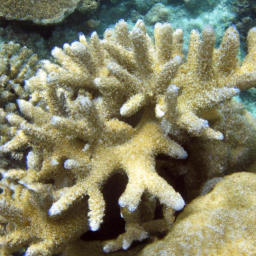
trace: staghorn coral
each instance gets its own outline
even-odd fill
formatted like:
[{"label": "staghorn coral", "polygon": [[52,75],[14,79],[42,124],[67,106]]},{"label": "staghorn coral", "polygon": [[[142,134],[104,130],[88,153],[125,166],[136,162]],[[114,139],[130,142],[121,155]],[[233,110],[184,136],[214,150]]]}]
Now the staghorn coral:
[{"label": "staghorn coral", "polygon": [[9,20],[14,20],[12,19],[21,20],[30,20],[35,23],[42,24],[48,24],[61,22],[65,17],[71,13],[77,8],[82,12],[95,10],[98,6],[99,0],[73,0],[71,1],[67,0],[45,1],[41,1],[37,0],[33,1],[5,0],[0,0],[0,15],[5,18]]},{"label": "staghorn coral", "polygon": [[178,217],[172,230],[162,241],[158,241],[146,247],[138,255],[142,256],[147,255],[161,256],[170,255],[176,256],[183,255],[220,255],[224,256],[229,255],[255,255],[255,237],[256,233],[255,226],[256,221],[255,216],[256,174],[242,172],[233,174],[226,177],[218,183],[212,192],[204,196],[198,198],[191,202]]},{"label": "staghorn coral", "polygon": [[[18,98],[24,99],[28,98],[29,94],[23,89],[24,81],[34,75],[38,67],[37,62],[37,56],[30,50],[25,47],[22,47],[18,44],[11,42],[7,43],[9,44],[2,43],[0,46],[0,57],[1,61],[0,66],[0,79],[1,83],[0,94],[1,104],[0,102],[0,107],[3,108],[5,104],[13,102]],[[14,109],[10,109],[9,113],[14,111]]]},{"label": "staghorn coral", "polygon": [[[15,113],[19,114],[16,102],[17,98],[24,99],[28,99],[29,93],[24,90],[24,81],[34,75],[39,66],[37,59],[37,55],[33,53],[30,49],[21,46],[12,42],[7,43],[9,44],[2,43],[0,46],[0,79],[1,83],[0,92],[0,145],[2,145],[9,140],[15,135],[16,131],[13,126],[11,128],[5,118],[7,113]],[[11,154],[13,158],[18,159],[22,158],[23,154],[20,152],[12,152]]]},{"label": "staghorn coral", "polygon": [[[140,20],[132,31],[131,41],[125,39],[127,35],[127,26],[122,22],[118,23],[116,30],[116,37],[111,36],[111,32],[107,33],[104,45],[109,52],[112,60],[108,67],[112,75],[111,79],[115,79],[128,87],[131,96],[122,106],[120,112],[122,116],[129,116],[135,113],[143,106],[151,103],[156,104],[155,111],[158,118],[162,119],[162,124],[169,125],[169,133],[175,135],[176,126],[187,131],[192,136],[201,136],[212,139],[223,140],[223,135],[219,132],[211,129],[207,121],[200,117],[205,112],[222,102],[233,97],[241,90],[249,88],[255,84],[256,78],[256,72],[254,67],[255,39],[255,29],[251,30],[248,35],[249,53],[241,67],[239,66],[236,58],[239,45],[239,35],[233,26],[226,31],[220,49],[214,50],[215,38],[212,26],[206,26],[202,34],[202,41],[198,32],[194,29],[191,34],[189,50],[186,63],[182,64],[176,76],[176,69],[182,62],[182,30],[177,29],[172,36],[172,30],[170,24],[155,24],[155,38],[156,50],[150,39],[146,37],[144,25]],[[104,94],[104,84],[111,84],[107,81],[103,83],[101,92]],[[127,48],[133,43],[134,49]],[[180,88],[181,94],[177,95]]]},{"label": "staghorn coral", "polygon": [[1,183],[1,188],[4,190],[0,197],[1,203],[0,213],[2,218],[1,223],[5,231],[8,231],[7,235],[0,238],[1,247],[0,251],[2,256],[7,256],[21,248],[31,244],[26,251],[26,256],[33,255],[50,255],[59,252],[83,232],[88,229],[88,222],[87,217],[84,213],[87,209],[87,200],[83,200],[76,209],[75,213],[71,210],[64,218],[54,219],[50,218],[47,213],[47,210],[53,201],[54,192],[51,185],[37,185],[37,192],[33,191],[33,186],[28,186],[29,190],[16,182],[24,175],[24,171],[20,170],[11,170],[7,172],[2,171],[4,178]]},{"label": "staghorn coral", "polygon": [[[192,31],[188,57],[185,63],[182,51],[182,30],[178,29],[173,33],[170,24],[155,24],[155,42],[147,35],[144,23],[140,19],[130,33],[126,22],[120,21],[113,30],[106,30],[103,41],[93,32],[89,44],[81,34],[80,40],[69,45],[65,44],[62,49],[55,47],[52,52],[55,62],[45,61],[41,63],[42,67],[35,76],[26,81],[25,89],[30,95],[29,99],[19,99],[17,103],[22,116],[12,113],[7,114],[5,118],[17,131],[14,138],[0,147],[0,152],[12,152],[27,144],[31,149],[27,157],[27,170],[2,170],[4,179],[0,182],[4,190],[0,204],[3,214],[13,205],[18,208],[22,207],[11,200],[8,194],[10,189],[16,193],[16,187],[25,192],[24,200],[35,197],[41,198],[37,204],[31,199],[28,211],[35,212],[41,222],[39,227],[32,222],[25,225],[31,234],[24,239],[11,228],[1,239],[5,242],[9,234],[23,243],[1,243],[5,253],[10,253],[28,245],[26,256],[39,255],[39,250],[45,250],[45,256],[60,252],[89,228],[93,231],[98,230],[103,220],[106,203],[102,194],[102,190],[109,177],[117,172],[125,173],[129,180],[124,192],[119,199],[122,215],[126,223],[126,232],[116,239],[104,242],[104,251],[109,252],[123,248],[127,250],[133,241],[142,240],[159,232],[166,232],[172,227],[174,210],[181,210],[185,204],[183,199],[164,178],[157,174],[156,155],[168,155],[167,165],[172,165],[170,169],[182,170],[188,154],[183,148],[183,145],[190,150],[194,139],[203,139],[206,145],[221,141],[225,144],[224,136],[228,139],[228,129],[216,113],[225,111],[219,107],[232,106],[231,98],[241,90],[254,86],[256,79],[255,63],[256,41],[256,30],[252,29],[248,36],[249,53],[241,67],[236,58],[239,43],[238,32],[232,27],[227,30],[220,48],[214,49],[215,36],[210,25],[204,29],[201,40],[198,31]],[[77,218],[81,218],[80,209],[84,209],[84,217],[87,214],[86,199],[88,198],[88,227],[84,218],[80,228],[75,218],[68,225],[58,228],[58,220],[68,221],[67,216],[75,211]],[[163,218],[159,220],[155,219],[156,199],[163,205]],[[44,234],[40,235],[40,227],[47,226]],[[57,232],[52,240],[51,228]],[[245,154],[243,160],[253,161]],[[230,122],[238,117],[235,113]],[[20,224],[11,219],[18,228]],[[44,198],[48,202],[42,206]],[[147,214],[142,215],[146,208]],[[70,236],[64,236],[71,231]]]},{"label": "staghorn coral", "polygon": [[[239,172],[251,169],[251,164],[255,164],[256,144],[256,122],[252,115],[240,104],[233,100],[232,101],[221,104],[216,108],[216,112],[209,115],[209,121],[215,129],[225,134],[225,139],[221,140],[209,141],[201,137],[195,137],[186,143],[187,147],[188,157],[186,167],[187,172],[184,176],[185,188],[186,192],[182,194],[186,198],[186,202],[190,201],[200,195],[202,184],[216,177],[218,178],[234,172]],[[255,168],[251,171],[256,172]]]}]

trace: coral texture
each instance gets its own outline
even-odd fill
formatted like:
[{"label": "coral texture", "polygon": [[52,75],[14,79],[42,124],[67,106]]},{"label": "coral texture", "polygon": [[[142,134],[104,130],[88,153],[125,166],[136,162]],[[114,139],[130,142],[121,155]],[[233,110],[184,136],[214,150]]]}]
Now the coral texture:
[{"label": "coral texture", "polygon": [[255,214],[256,206],[255,202],[256,190],[256,174],[241,172],[243,173],[236,173],[226,177],[218,183],[212,192],[202,197],[196,199],[186,207],[182,213],[178,217],[170,233],[161,241],[156,242],[146,247],[138,255],[142,256],[146,255],[163,256],[171,255],[175,256],[184,255],[210,255],[208,256],[219,255],[225,256],[232,255],[255,255],[256,248],[255,244],[256,232],[256,221]]},{"label": "coral texture", "polygon": [[28,0],[24,1],[16,0],[0,0],[0,15],[5,18],[9,20],[14,20],[12,19],[21,20],[31,20],[36,23],[40,24],[44,24],[55,23],[62,21],[67,15],[71,13],[77,8],[82,11],[90,11],[96,9],[98,5],[99,1],[97,0],[89,0],[91,1],[85,0],[69,0],[41,1],[37,0],[33,1]]},{"label": "coral texture", "polygon": [[[14,136],[16,132],[15,128],[10,126],[5,118],[7,113],[15,113],[19,114],[16,102],[17,98],[24,99],[28,99],[29,93],[24,90],[24,81],[35,75],[36,71],[39,67],[37,59],[37,55],[35,54],[29,49],[25,47],[20,47],[20,45],[12,42],[7,43],[9,44],[2,43],[0,46],[0,79],[1,83],[0,92],[0,145],[2,145],[8,141]],[[22,152],[11,152],[11,156],[17,159],[24,157]],[[6,162],[1,160],[0,167],[2,167]],[[0,153],[1,157],[3,155]]]},{"label": "coral texture", "polygon": [[[35,76],[26,81],[25,89],[30,95],[29,99],[18,99],[17,103],[21,114],[9,113],[4,117],[17,131],[15,137],[0,147],[0,152],[11,152],[27,145],[30,150],[27,156],[27,169],[2,170],[3,179],[0,184],[4,192],[0,196],[0,213],[7,228],[1,239],[2,251],[7,255],[20,249],[26,247],[26,256],[47,255],[58,253],[89,229],[95,231],[99,229],[103,221],[106,204],[102,191],[107,180],[115,173],[119,172],[128,175],[128,183],[119,201],[122,216],[126,222],[126,231],[115,240],[106,241],[103,248],[106,253],[122,249],[128,249],[133,241],[145,239],[158,232],[167,232],[173,224],[173,212],[183,208],[185,203],[181,196],[157,171],[156,159],[158,155],[164,156],[163,161],[175,167],[170,169],[182,170],[188,154],[183,147],[192,142],[191,138],[201,138],[210,144],[228,137],[228,129],[215,130],[216,125],[212,121],[218,112],[224,111],[220,106],[230,106],[232,97],[242,90],[252,87],[256,81],[255,59],[256,47],[256,30],[252,29],[248,34],[249,54],[241,66],[236,59],[239,43],[238,33],[232,26],[227,30],[220,48],[214,49],[215,39],[213,29],[207,25],[202,33],[202,40],[198,31],[192,31],[188,56],[185,64],[182,52],[183,33],[180,28],[173,32],[170,24],[156,24],[154,33],[155,43],[148,35],[144,24],[140,19],[129,33],[127,23],[121,20],[113,30],[107,30],[102,40],[93,32],[89,44],[81,34],[79,41],[64,45],[62,49],[55,47],[52,51],[54,62],[45,60]],[[154,219],[157,200],[163,205],[162,219]],[[44,233],[40,230],[45,226]]]},{"label": "coral texture", "polygon": [[3,108],[5,104],[13,102],[18,98],[22,98],[23,99],[28,98],[29,94],[23,89],[24,81],[34,75],[38,67],[37,62],[37,56],[30,50],[25,47],[20,47],[20,45],[12,42],[7,43],[9,44],[2,43],[0,46],[0,83],[1,81],[0,96],[1,101],[0,103],[0,107]]}]

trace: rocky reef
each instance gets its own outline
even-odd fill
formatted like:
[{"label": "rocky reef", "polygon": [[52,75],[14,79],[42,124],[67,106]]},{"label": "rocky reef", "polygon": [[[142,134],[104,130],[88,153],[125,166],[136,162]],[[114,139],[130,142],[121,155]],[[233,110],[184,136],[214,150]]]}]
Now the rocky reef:
[{"label": "rocky reef", "polygon": [[[11,111],[1,108],[1,123],[16,132],[0,146],[2,156],[22,150],[26,153],[26,167],[14,168],[2,167],[0,203],[1,228],[0,251],[5,256],[24,251],[26,256],[48,256],[60,253],[79,256],[79,248],[91,251],[91,255],[99,255],[123,249],[128,251],[120,253],[129,255],[129,249],[134,241],[156,241],[172,230],[175,219],[174,213],[183,209],[186,203],[199,196],[202,190],[207,193],[214,182],[206,183],[216,177],[218,181],[223,177],[234,172],[256,171],[256,120],[233,97],[241,91],[251,88],[256,84],[256,28],[251,29],[248,34],[248,54],[242,63],[238,62],[239,36],[234,26],[227,28],[219,48],[215,48],[215,36],[212,26],[205,26],[201,36],[197,29],[191,32],[187,58],[183,53],[183,31],[179,29],[173,30],[169,23],[157,23],[154,28],[154,40],[147,34],[146,25],[139,19],[130,32],[126,21],[120,20],[114,28],[106,30],[102,39],[94,32],[88,42],[82,33],[77,41],[64,45],[63,49],[56,47],[52,50],[52,60],[42,60],[36,74],[27,78],[22,89],[27,96],[16,93],[18,110]],[[118,200],[118,206],[125,225],[125,231],[114,238],[109,237],[102,242],[96,241],[82,242],[81,238],[89,232],[99,232],[106,218],[106,208],[114,194],[104,195],[103,191],[109,180],[117,174],[127,177],[128,181]],[[145,244],[130,249],[135,254],[148,252],[141,249]],[[7,85],[2,91],[3,96],[10,89]],[[22,55],[16,54],[16,60],[23,60]],[[2,78],[9,75],[7,69]]]}]

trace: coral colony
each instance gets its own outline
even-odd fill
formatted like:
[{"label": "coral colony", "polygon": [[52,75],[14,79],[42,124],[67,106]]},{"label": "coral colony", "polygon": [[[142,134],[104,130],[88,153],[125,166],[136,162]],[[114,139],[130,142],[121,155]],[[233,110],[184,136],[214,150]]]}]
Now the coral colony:
[{"label": "coral colony", "polygon": [[[182,53],[183,33],[181,29],[173,31],[169,23],[155,25],[153,41],[148,35],[144,24],[140,19],[129,33],[127,23],[121,19],[114,28],[106,30],[102,41],[94,31],[88,43],[82,34],[79,41],[64,45],[62,49],[55,47],[52,51],[53,61],[44,60],[40,63],[41,67],[34,76],[28,76],[23,89],[29,97],[22,97],[14,91],[17,107],[15,111],[2,107],[0,122],[5,129],[2,135],[5,139],[0,145],[1,154],[15,153],[22,149],[28,149],[26,160],[27,168],[1,169],[2,177],[0,184],[3,191],[0,197],[1,239],[1,255],[9,255],[23,249],[26,256],[48,256],[66,251],[74,243],[80,240],[80,236],[89,230],[98,231],[103,223],[107,201],[103,197],[102,189],[110,177],[117,172],[127,175],[128,183],[118,202],[122,216],[126,223],[126,231],[114,240],[105,241],[102,244],[105,254],[121,249],[128,250],[133,241],[140,241],[152,237],[158,232],[167,232],[173,224],[173,213],[183,209],[185,202],[181,195],[162,177],[157,173],[156,156],[163,155],[161,162],[170,169],[185,176],[185,183],[187,190],[197,190],[197,182],[206,181],[214,177],[241,170],[241,166],[250,166],[255,162],[256,144],[256,125],[252,116],[238,103],[231,99],[240,92],[256,85],[256,28],[250,29],[248,36],[248,54],[241,65],[238,61],[239,35],[234,27],[228,28],[218,49],[214,49],[215,41],[214,31],[211,26],[206,26],[201,35],[195,29],[191,32],[188,54],[186,60]],[[157,201],[161,203],[163,212],[161,220],[154,218]],[[13,92],[8,86],[5,91]]]}]

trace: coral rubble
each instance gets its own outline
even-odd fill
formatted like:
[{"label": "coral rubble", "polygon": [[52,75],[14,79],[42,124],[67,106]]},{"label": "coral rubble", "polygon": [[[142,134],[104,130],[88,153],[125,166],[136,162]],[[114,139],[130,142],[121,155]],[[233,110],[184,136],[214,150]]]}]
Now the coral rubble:
[{"label": "coral rubble", "polygon": [[[252,87],[256,82],[255,58],[256,50],[256,30],[252,29],[248,36],[249,54],[240,66],[236,58],[239,45],[239,37],[235,28],[231,27],[226,31],[221,46],[214,50],[215,38],[212,27],[206,26],[202,33],[201,40],[199,32],[192,30],[187,61],[182,53],[183,33],[181,29],[173,31],[169,23],[156,24],[154,34],[154,42],[148,35],[144,24],[140,19],[129,33],[127,23],[121,20],[114,29],[107,30],[101,41],[94,31],[89,42],[81,34],[79,41],[64,45],[62,49],[56,47],[52,50],[53,62],[45,60],[36,75],[27,80],[24,89],[30,95],[29,99],[20,97],[17,102],[21,115],[9,112],[4,118],[17,132],[11,140],[0,146],[0,152],[8,153],[27,145],[30,149],[27,158],[27,169],[19,169],[1,170],[3,178],[0,185],[4,192],[0,195],[0,214],[3,219],[3,235],[0,242],[4,256],[26,247],[26,256],[51,255],[64,251],[71,243],[88,230],[97,231],[103,222],[106,204],[102,191],[107,180],[115,173],[122,173],[128,176],[128,183],[119,200],[121,215],[126,223],[125,233],[119,235],[117,239],[104,242],[103,251],[110,252],[122,249],[128,249],[133,241],[140,241],[159,233],[169,231],[173,224],[173,212],[184,208],[185,203],[182,197],[158,172],[156,157],[160,155],[164,156],[161,165],[177,173],[193,175],[193,159],[189,156],[194,143],[198,139],[204,147],[195,150],[201,154],[196,157],[204,159],[205,149],[221,141],[227,148],[245,145],[238,139],[232,144],[229,136],[236,134],[237,130],[231,132],[223,119],[230,119],[229,125],[242,115],[241,122],[251,132],[248,136],[251,141],[256,141],[253,131],[256,127],[252,117],[242,110],[232,114],[232,107],[236,106],[232,99],[239,91]],[[249,146],[251,153],[242,155],[242,162],[252,163],[251,155],[256,149],[254,144]],[[219,167],[229,171],[230,160],[229,153]],[[162,206],[162,219],[154,219],[158,201]],[[238,164],[235,160],[232,167],[236,170]]]},{"label": "coral rubble", "polygon": [[21,20],[30,20],[34,22],[40,24],[47,24],[56,23],[62,21],[67,15],[71,13],[77,8],[82,12],[95,10],[98,6],[99,0],[69,0],[41,1],[37,0],[33,1],[28,0],[24,1],[16,0],[0,0],[0,15],[5,18],[9,20],[14,20],[12,19]]}]

